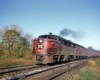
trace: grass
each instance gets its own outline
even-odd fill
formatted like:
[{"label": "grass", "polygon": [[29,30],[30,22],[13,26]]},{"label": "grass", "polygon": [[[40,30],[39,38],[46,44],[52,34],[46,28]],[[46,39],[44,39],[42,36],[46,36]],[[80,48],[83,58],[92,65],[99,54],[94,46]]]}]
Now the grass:
[{"label": "grass", "polygon": [[100,66],[100,58],[98,59],[96,59],[95,62],[97,66]]},{"label": "grass", "polygon": [[88,63],[89,66],[94,67],[97,65],[95,61],[91,60],[89,60]]},{"label": "grass", "polygon": [[100,66],[100,59],[99,58],[95,60],[89,60],[88,65],[92,67]]},{"label": "grass", "polygon": [[20,59],[11,58],[7,58],[5,59],[0,61],[0,67],[6,67],[18,65],[28,65],[33,64],[32,60]]},{"label": "grass", "polygon": [[100,80],[100,58],[99,58],[95,60],[89,60],[88,62],[88,66],[84,67],[85,68],[80,69],[79,74],[79,78],[76,80]]},{"label": "grass", "polygon": [[0,54],[0,67],[6,67],[20,65],[27,65],[34,64],[32,60],[32,55],[30,54],[25,54],[27,55],[23,58],[16,58],[12,57],[8,58],[6,54]]},{"label": "grass", "polygon": [[88,70],[84,70],[86,71],[80,72],[80,76],[79,80],[97,80],[98,76],[94,71]]}]

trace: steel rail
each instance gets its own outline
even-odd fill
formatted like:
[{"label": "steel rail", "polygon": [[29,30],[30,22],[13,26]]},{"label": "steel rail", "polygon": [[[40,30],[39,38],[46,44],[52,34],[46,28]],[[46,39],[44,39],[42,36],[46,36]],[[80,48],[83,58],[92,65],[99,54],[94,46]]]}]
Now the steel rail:
[{"label": "steel rail", "polygon": [[0,68],[0,70],[13,68],[19,67],[30,66],[32,65],[18,65],[16,66],[12,66],[8,67]]},{"label": "steel rail", "polygon": [[9,80],[18,80],[18,79],[27,77],[40,73],[50,70],[64,66],[70,64],[77,62],[80,62],[78,61],[73,61],[75,62],[66,63],[68,64],[63,64],[55,66],[49,67],[51,68],[46,68],[38,70],[36,70],[26,73],[22,75],[17,76],[6,79]]},{"label": "steel rail", "polygon": [[87,61],[84,62],[79,64],[75,66],[69,68],[62,72],[57,74],[58,75],[54,75],[54,76],[49,78],[48,80],[52,80],[65,73],[81,65],[82,64],[86,63]]},{"label": "steel rail", "polygon": [[38,66],[33,66],[26,68],[24,67],[26,66],[22,66],[25,68],[23,68],[12,70],[0,72],[0,76],[2,74],[14,72],[23,70],[28,69],[37,68],[42,66],[40,65]]}]

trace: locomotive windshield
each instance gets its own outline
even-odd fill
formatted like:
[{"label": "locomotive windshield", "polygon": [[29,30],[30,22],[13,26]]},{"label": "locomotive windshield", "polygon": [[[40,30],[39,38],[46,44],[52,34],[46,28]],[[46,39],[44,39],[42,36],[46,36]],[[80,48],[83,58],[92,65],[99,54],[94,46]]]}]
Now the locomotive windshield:
[{"label": "locomotive windshield", "polygon": [[39,38],[47,38],[47,35],[41,35],[43,36],[39,36]]},{"label": "locomotive windshield", "polygon": [[41,38],[46,38],[53,39],[57,40],[57,36],[51,35],[42,35],[38,37]]}]

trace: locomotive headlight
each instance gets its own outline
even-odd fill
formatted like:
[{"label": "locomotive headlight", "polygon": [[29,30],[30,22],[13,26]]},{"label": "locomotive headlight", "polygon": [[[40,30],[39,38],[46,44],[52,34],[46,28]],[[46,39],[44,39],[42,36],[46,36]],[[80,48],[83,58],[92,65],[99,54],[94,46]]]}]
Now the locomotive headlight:
[{"label": "locomotive headlight", "polygon": [[38,41],[41,43],[44,41],[41,39]]}]

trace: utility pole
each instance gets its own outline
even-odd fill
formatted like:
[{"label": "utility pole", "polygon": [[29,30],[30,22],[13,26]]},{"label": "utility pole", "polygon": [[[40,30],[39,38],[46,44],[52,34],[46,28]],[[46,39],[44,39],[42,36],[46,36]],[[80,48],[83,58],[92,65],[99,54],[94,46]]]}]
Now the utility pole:
[{"label": "utility pole", "polygon": [[10,53],[11,55],[10,48],[10,41],[9,36],[7,36],[8,38],[8,45],[9,57],[11,56]]},{"label": "utility pole", "polygon": [[[3,40],[4,46],[6,43],[6,46],[8,47],[8,51],[9,53],[8,55],[10,58],[11,54],[11,48],[10,50],[11,46],[14,42],[17,42],[16,39],[15,37],[14,39],[15,35],[5,35],[7,36],[3,36]],[[9,46],[7,46],[7,45],[8,45]],[[11,43],[12,43],[12,44],[11,44]]]}]

